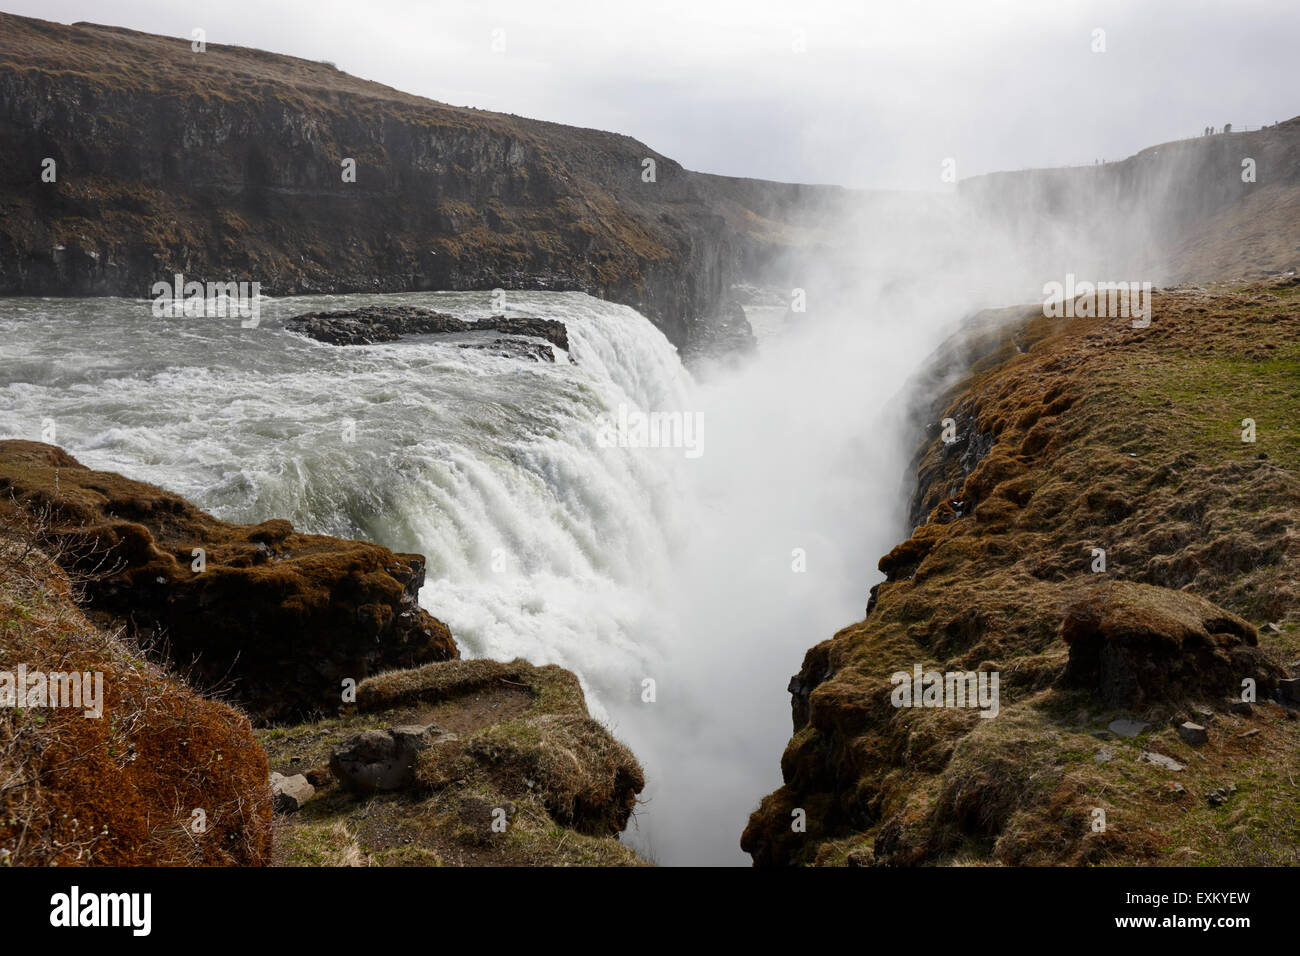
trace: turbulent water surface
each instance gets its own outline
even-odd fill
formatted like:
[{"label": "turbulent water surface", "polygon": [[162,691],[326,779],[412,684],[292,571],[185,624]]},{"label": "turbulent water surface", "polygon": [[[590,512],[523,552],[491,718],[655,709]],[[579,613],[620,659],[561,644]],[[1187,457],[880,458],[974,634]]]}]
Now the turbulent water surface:
[{"label": "turbulent water surface", "polygon": [[[572,362],[536,363],[458,347],[474,337],[419,337],[388,345],[338,348],[283,331],[282,320],[300,312],[376,304],[418,305],[470,318],[491,315],[488,293],[321,296],[263,301],[260,326],[246,329],[235,319],[153,317],[149,302],[119,299],[8,300],[0,304],[0,436],[54,440],[88,465],[156,483],[229,521],[247,522],[287,516],[301,530],[370,539],[429,557],[422,604],[448,624],[465,654],[560,664],[580,674],[594,714],[608,722],[645,763],[649,785],[627,838],[640,850],[663,863],[744,863],[737,841],[749,810],[779,782],[778,758],[790,727],[785,685],[805,649],[861,615],[873,564],[895,535],[897,462],[879,411],[909,365],[895,328],[887,356],[869,320],[832,334],[793,329],[772,315],[758,323],[764,346],[759,361],[697,384],[662,334],[634,310],[574,293],[512,294],[511,313],[560,319],[568,325]],[[620,408],[687,412],[703,420],[702,456],[688,457],[681,448],[604,447],[598,437]],[[655,701],[645,701],[646,679],[655,681]]]}]

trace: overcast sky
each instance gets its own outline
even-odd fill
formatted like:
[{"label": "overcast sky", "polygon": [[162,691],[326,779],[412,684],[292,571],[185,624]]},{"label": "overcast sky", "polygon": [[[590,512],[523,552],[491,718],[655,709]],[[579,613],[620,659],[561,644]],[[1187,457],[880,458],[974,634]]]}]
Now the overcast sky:
[{"label": "overcast sky", "polygon": [[[333,63],[349,73],[446,102],[628,133],[695,170],[782,180],[883,188],[939,189],[942,161],[951,156],[960,179],[986,171],[1122,158],[1148,145],[1198,134],[1208,125],[1258,126],[1300,114],[1300,4],[1297,0],[1070,2],[1035,0],[892,0],[886,3],[821,0],[246,0],[0,0],[4,11],[66,22],[87,20],[178,37],[202,26],[210,43],[240,44]],[[1093,52],[1096,29],[1104,30],[1105,52]]]}]

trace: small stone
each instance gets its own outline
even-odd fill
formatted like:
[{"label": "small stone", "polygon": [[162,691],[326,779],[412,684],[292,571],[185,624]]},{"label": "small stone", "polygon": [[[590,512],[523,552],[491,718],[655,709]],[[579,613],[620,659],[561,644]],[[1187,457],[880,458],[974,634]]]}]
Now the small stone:
[{"label": "small stone", "polygon": [[1143,750],[1139,755],[1139,760],[1161,768],[1176,772],[1181,771],[1185,769],[1185,765],[1165,755],[1154,752]]},{"label": "small stone", "polygon": [[1180,737],[1187,743],[1192,746],[1202,746],[1208,742],[1208,733],[1205,727],[1191,722],[1184,722],[1178,726],[1177,731]]},{"label": "small stone", "polygon": [[1136,737],[1147,729],[1151,724],[1139,720],[1128,718],[1121,718],[1113,721],[1108,725],[1108,729],[1121,737],[1128,739]]},{"label": "small stone", "polygon": [[1279,680],[1279,691],[1283,699],[1295,703],[1300,703],[1300,678],[1289,678]]},{"label": "small stone", "polygon": [[1230,709],[1233,714],[1247,716],[1253,714],[1253,702],[1236,700],[1231,703]]},{"label": "small stone", "polygon": [[1114,752],[1109,748],[1103,747],[1096,752],[1094,759],[1097,763],[1106,763],[1114,759]]},{"label": "small stone", "polygon": [[315,796],[315,789],[303,774],[297,774],[287,777],[278,773],[271,773],[270,778],[270,786],[273,797],[273,808],[275,812],[285,814],[295,812]]},{"label": "small stone", "polygon": [[1282,629],[1277,623],[1270,622],[1265,625],[1263,629],[1271,633],[1277,634],[1281,633]]},{"label": "small stone", "polygon": [[1236,735],[1239,739],[1249,738],[1259,734],[1260,730],[1257,728],[1252,728]]},{"label": "small stone", "polygon": [[1236,793],[1236,788],[1235,784],[1231,784],[1225,787],[1214,789],[1207,794],[1207,800],[1210,806],[1219,806],[1226,802],[1230,797]]},{"label": "small stone", "polygon": [[1196,706],[1191,708],[1191,712],[1194,718],[1193,722],[1207,726],[1215,720],[1216,716],[1215,712],[1211,708],[1203,706]]}]

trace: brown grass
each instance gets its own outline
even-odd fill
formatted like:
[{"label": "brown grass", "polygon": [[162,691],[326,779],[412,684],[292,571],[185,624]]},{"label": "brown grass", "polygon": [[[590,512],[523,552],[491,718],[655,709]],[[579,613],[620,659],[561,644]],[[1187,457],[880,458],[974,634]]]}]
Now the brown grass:
[{"label": "brown grass", "polygon": [[[30,528],[10,524],[0,536],[0,668],[13,671],[20,663],[43,672],[102,671],[105,697],[102,717],[90,718],[68,708],[0,708],[0,848],[8,865],[261,865],[269,860],[271,811],[267,763],[246,716],[227,704],[205,699],[145,659],[121,634],[98,630],[73,603],[74,585],[57,562],[34,545]],[[196,827],[195,809],[205,813],[204,827]]]}]

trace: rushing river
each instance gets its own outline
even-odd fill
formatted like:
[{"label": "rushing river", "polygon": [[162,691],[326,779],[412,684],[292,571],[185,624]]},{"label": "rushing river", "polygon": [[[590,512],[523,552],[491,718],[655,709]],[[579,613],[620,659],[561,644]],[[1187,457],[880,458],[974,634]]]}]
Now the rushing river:
[{"label": "rushing river", "polygon": [[[560,319],[568,326],[571,362],[537,363],[462,347],[473,336],[416,338],[385,345],[339,348],[284,331],[283,320],[300,312],[377,304],[417,305],[472,318],[493,314],[484,292],[306,297],[262,301],[260,326],[246,329],[232,319],[154,317],[147,300],[0,299],[0,437],[52,438],[86,465],[159,484],[226,520],[248,523],[283,516],[301,530],[368,539],[429,558],[422,604],[450,627],[464,654],[560,664],[581,676],[592,711],[632,747],[647,769],[648,790],[625,839],[661,864],[746,864],[737,842],[751,808],[780,783],[779,756],[791,729],[786,684],[808,648],[861,616],[877,558],[896,540],[901,442],[882,412],[929,340],[860,317],[852,324],[793,329],[766,315],[759,359],[700,384],[683,368],[672,345],[637,311],[574,293],[510,293],[510,313]],[[600,435],[621,411],[683,411],[699,424],[697,457],[679,448],[612,447]]]}]

